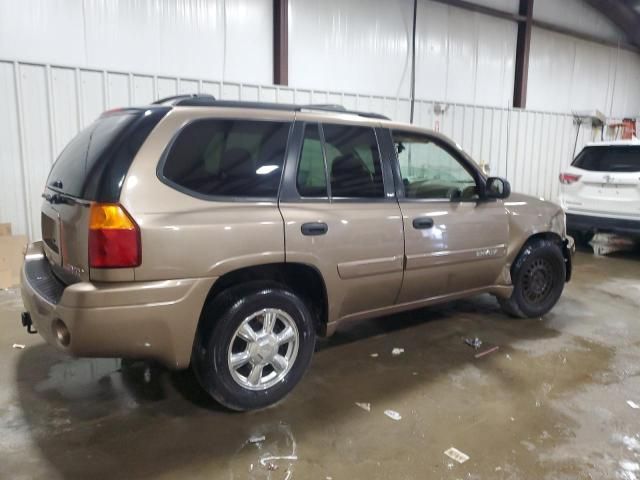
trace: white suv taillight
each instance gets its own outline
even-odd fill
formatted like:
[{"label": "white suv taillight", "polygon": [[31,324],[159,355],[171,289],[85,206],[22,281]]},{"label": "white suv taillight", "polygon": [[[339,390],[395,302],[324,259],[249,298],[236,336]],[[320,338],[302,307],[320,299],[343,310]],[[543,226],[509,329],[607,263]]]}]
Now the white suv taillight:
[{"label": "white suv taillight", "polygon": [[569,185],[574,183],[578,181],[581,177],[581,175],[572,174],[568,173],[560,173],[559,178],[561,184]]}]

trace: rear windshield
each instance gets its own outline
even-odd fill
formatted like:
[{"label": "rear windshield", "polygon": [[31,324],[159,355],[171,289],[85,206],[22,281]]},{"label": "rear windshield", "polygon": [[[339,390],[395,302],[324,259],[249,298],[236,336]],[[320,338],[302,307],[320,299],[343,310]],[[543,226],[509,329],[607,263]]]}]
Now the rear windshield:
[{"label": "rear windshield", "polygon": [[199,196],[216,197],[221,196],[259,198],[275,198],[278,192],[290,124],[281,122],[207,119],[196,121],[186,126],[180,133],[174,142],[161,169],[163,179],[177,188]]},{"label": "rear windshield", "polygon": [[603,147],[586,147],[576,158],[571,165],[584,170],[608,172],[640,172],[640,146],[625,146]]},{"label": "rear windshield", "polygon": [[70,196],[90,200],[113,202],[118,201],[122,183],[134,157],[151,130],[170,109],[162,107],[148,110],[136,109],[103,115],[77,135],[64,149],[52,167],[47,182],[47,187]]}]

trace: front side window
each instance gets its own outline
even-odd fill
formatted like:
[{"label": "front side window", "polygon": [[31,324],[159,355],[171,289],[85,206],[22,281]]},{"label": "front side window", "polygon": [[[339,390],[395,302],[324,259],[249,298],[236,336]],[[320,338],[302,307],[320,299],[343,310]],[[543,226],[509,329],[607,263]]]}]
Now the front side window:
[{"label": "front side window", "polygon": [[327,166],[329,172],[332,197],[363,198],[384,198],[384,191],[382,171],[379,152],[374,130],[368,127],[341,125],[323,124],[323,128]]},{"label": "front side window", "polygon": [[406,198],[427,199],[471,200],[479,198],[475,179],[469,171],[450,153],[427,137],[417,135],[409,133],[393,132],[394,143],[398,157]]},{"label": "front side window", "polygon": [[276,198],[281,176],[290,123],[277,122],[213,119],[197,120],[186,126],[175,141],[166,159],[162,174],[165,178],[178,186],[201,195],[259,198]]},{"label": "front side window", "polygon": [[304,132],[304,136],[297,174],[297,188],[301,197],[327,197],[327,182],[323,152],[321,140],[319,133],[319,128],[317,124],[306,124]]}]

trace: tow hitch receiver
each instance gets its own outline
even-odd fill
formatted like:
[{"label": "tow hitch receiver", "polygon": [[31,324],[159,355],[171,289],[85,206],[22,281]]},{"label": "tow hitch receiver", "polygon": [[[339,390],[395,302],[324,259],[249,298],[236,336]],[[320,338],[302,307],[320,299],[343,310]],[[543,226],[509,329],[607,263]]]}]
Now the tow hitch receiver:
[{"label": "tow hitch receiver", "polygon": [[33,334],[37,334],[38,332],[33,327],[33,325],[31,317],[29,313],[27,312],[22,312],[21,316],[22,326],[27,328],[28,333]]}]

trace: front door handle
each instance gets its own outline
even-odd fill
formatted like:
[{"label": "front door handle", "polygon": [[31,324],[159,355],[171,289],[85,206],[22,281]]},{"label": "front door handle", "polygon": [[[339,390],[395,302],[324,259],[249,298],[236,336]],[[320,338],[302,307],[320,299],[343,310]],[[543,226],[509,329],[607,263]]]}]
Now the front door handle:
[{"label": "front door handle", "polygon": [[314,236],[323,235],[327,233],[328,229],[328,225],[323,222],[311,222],[302,224],[301,229],[302,234],[308,236]]},{"label": "front door handle", "polygon": [[433,227],[434,223],[433,219],[430,217],[418,217],[413,220],[412,224],[415,229],[428,229]]}]

